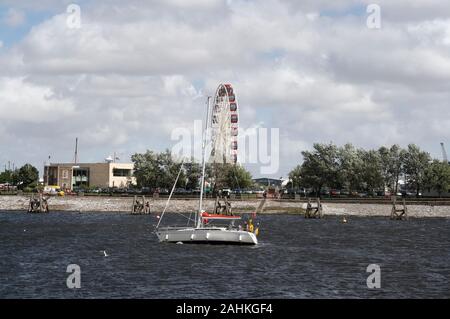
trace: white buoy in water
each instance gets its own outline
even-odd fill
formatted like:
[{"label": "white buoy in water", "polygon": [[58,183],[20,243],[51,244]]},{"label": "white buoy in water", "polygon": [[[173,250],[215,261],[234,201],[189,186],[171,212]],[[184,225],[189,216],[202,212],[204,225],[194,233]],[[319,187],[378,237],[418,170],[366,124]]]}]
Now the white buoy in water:
[{"label": "white buoy in water", "polygon": [[342,223],[347,223],[347,218],[346,220],[345,215],[342,220]]},{"label": "white buoy in water", "polygon": [[105,250],[102,251],[104,255],[104,257],[108,257],[109,256],[106,252]]}]

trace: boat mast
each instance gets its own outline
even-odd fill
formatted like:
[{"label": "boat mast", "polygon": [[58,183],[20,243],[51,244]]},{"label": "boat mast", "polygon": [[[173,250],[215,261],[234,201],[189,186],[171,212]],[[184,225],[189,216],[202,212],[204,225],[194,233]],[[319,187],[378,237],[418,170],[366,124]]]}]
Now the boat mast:
[{"label": "boat mast", "polygon": [[201,179],[200,192],[199,207],[197,215],[197,223],[196,228],[200,228],[202,225],[201,217],[202,213],[202,206],[204,189],[205,175],[205,169],[206,165],[205,156],[206,142],[208,129],[209,117],[210,105],[210,101],[211,97],[209,96],[208,95],[207,102],[207,106],[206,119],[205,128],[203,133],[202,150],[202,172]]},{"label": "boat mast", "polygon": [[158,229],[161,222],[168,207],[170,201],[174,192],[176,186],[178,182],[180,176],[183,169],[184,161],[185,163],[185,159],[184,157],[181,163],[180,168],[180,169],[177,176],[172,188],[172,189],[168,198],[166,204],[162,213],[156,226],[156,229]]}]

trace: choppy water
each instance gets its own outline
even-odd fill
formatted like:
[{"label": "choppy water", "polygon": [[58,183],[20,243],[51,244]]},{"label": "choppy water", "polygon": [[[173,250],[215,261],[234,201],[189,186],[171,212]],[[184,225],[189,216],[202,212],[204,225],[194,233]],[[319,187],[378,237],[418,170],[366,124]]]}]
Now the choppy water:
[{"label": "choppy water", "polygon": [[[51,213],[46,215],[0,212],[0,298],[312,298],[361,298],[415,298],[450,298],[450,219],[413,219],[401,222],[382,218],[349,218],[349,223],[342,225],[337,217],[320,220],[306,220],[302,217],[289,215],[260,217],[261,225],[260,244],[256,247],[160,244],[152,233],[155,217],[108,213]],[[366,266],[377,263],[381,268],[381,289],[369,290],[366,285]],[[66,266],[77,263],[81,268],[81,289],[68,289],[66,285]],[[104,258],[103,249],[110,255]]]}]

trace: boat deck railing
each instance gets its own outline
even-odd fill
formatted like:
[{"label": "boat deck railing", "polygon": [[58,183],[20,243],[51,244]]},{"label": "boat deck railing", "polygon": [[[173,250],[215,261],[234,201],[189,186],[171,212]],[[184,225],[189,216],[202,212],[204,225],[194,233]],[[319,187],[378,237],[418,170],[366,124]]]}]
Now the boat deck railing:
[{"label": "boat deck railing", "polygon": [[[155,231],[164,231],[175,230],[188,229],[192,229],[192,230],[196,229],[195,227],[179,226],[168,226],[166,227],[160,227]],[[229,227],[223,226],[206,226],[208,227],[203,227],[199,229],[206,230],[218,230],[229,229]],[[231,229],[238,229],[235,227]]]}]

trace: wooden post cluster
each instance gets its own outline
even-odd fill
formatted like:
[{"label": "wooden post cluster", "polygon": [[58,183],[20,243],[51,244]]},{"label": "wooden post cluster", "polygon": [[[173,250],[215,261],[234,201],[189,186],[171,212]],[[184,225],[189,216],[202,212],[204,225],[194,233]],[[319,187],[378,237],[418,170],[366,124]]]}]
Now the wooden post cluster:
[{"label": "wooden post cluster", "polygon": [[306,211],[305,214],[305,218],[319,218],[319,219],[323,217],[323,208],[319,197],[316,200],[316,205],[313,206],[309,197],[308,200]]},{"label": "wooden post cluster", "polygon": [[407,208],[405,199],[403,198],[401,204],[397,204],[397,197],[392,195],[391,200],[392,200],[392,204],[391,217],[390,215],[391,220],[404,220],[408,219],[408,210]]},{"label": "wooden post cluster", "polygon": [[139,200],[137,196],[134,196],[133,203],[131,211],[131,214],[141,215],[144,214],[150,214],[150,202],[146,200],[145,196],[142,196],[142,201]]},{"label": "wooden post cluster", "polygon": [[39,196],[36,198],[34,194],[31,197],[29,203],[28,209],[28,213],[47,213],[49,212],[48,201],[42,194],[43,193],[39,193]]},{"label": "wooden post cluster", "polygon": [[232,208],[227,196],[223,196],[224,202],[225,203],[221,204],[219,195],[216,198],[214,209],[215,214],[219,214],[232,215]]}]

